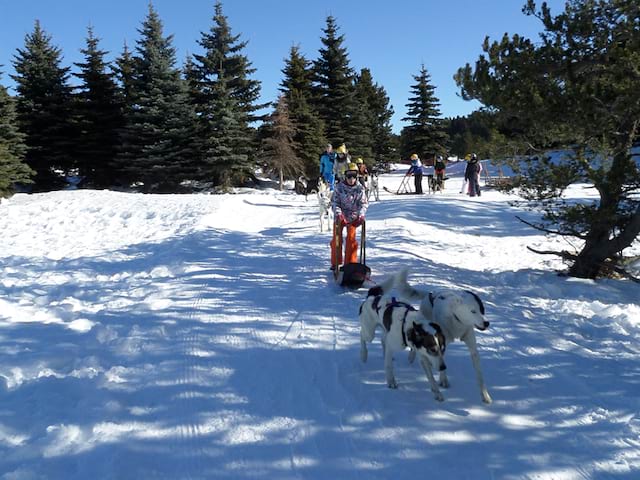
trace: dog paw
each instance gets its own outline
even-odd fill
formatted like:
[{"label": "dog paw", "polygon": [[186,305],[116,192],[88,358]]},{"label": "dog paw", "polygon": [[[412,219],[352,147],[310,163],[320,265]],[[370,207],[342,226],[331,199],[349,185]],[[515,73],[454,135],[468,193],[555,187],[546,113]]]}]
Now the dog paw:
[{"label": "dog paw", "polygon": [[444,396],[439,392],[438,392],[434,394],[434,397],[437,401],[442,402],[444,401]]},{"label": "dog paw", "polygon": [[439,386],[443,388],[449,388],[450,386],[449,381],[447,380],[442,380],[439,382]]},{"label": "dog paw", "polygon": [[398,387],[397,383],[394,381],[392,382],[388,382],[388,388],[393,389],[397,389]]},{"label": "dog paw", "polygon": [[482,398],[483,402],[487,404],[491,404],[492,403],[492,399],[488,392],[484,392],[482,396]]}]

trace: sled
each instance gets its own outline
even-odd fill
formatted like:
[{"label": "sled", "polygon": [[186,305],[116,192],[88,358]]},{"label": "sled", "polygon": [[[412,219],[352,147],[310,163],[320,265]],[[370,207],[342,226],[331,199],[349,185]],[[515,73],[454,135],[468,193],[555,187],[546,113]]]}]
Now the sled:
[{"label": "sled", "polygon": [[398,195],[406,194],[410,194],[414,193],[411,190],[409,183],[410,176],[405,175],[402,179],[400,184],[396,192],[391,191],[390,189],[385,186],[382,188],[386,191],[390,193]]},{"label": "sled", "polygon": [[[363,221],[361,231],[360,254],[359,263],[351,263],[343,265],[334,270],[334,280],[342,286],[347,288],[356,289],[360,288],[370,276],[371,270],[366,264],[366,222]],[[338,235],[338,229],[334,227],[335,245],[335,254],[334,265],[338,265],[338,256],[342,249],[341,235]]]}]

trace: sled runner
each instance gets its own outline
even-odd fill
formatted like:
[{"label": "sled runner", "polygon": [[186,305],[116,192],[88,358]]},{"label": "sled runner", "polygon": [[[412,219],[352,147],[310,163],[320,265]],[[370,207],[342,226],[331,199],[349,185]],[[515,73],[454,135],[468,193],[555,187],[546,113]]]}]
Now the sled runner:
[{"label": "sled runner", "polygon": [[[341,266],[334,270],[334,278],[337,283],[344,287],[355,289],[361,288],[365,281],[369,279],[372,270],[366,264],[366,222],[363,221],[361,231],[360,254],[359,263],[349,263]],[[334,264],[338,266],[338,255],[342,248],[342,243],[339,237],[337,228],[335,231],[335,255]]]}]

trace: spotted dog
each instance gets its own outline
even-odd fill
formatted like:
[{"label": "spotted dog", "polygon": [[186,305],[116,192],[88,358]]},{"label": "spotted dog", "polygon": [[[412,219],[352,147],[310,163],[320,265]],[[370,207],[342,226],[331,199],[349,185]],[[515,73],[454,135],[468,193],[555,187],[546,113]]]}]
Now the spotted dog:
[{"label": "spotted dog", "polygon": [[[402,297],[407,300],[420,300],[420,311],[427,321],[438,325],[448,345],[457,339],[464,342],[469,350],[483,402],[488,404],[493,401],[486,387],[482,372],[475,334],[475,330],[484,331],[488,328],[490,323],[486,320],[484,304],[477,294],[467,290],[450,289],[430,292],[413,288],[407,281],[407,270],[405,269],[395,275],[396,281],[394,285]],[[449,388],[449,382],[445,371],[441,371],[439,377],[440,387]]]},{"label": "spotted dog", "polygon": [[431,390],[436,400],[443,402],[444,398],[433,375],[433,367],[442,373],[446,368],[443,356],[446,347],[444,337],[435,323],[427,323],[420,312],[407,303],[400,302],[387,294],[396,280],[393,276],[382,284],[372,288],[367,292],[367,297],[360,307],[359,312],[361,339],[360,357],[363,362],[367,361],[368,355],[367,344],[373,341],[376,329],[382,329],[381,341],[383,350],[386,379],[389,388],[398,388],[393,371],[393,354],[409,347],[413,354],[418,356],[429,381]]}]

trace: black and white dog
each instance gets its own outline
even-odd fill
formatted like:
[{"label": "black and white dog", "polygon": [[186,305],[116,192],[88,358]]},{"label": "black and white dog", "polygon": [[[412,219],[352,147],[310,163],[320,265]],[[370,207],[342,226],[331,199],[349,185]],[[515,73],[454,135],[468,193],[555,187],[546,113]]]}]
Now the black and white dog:
[{"label": "black and white dog", "polygon": [[405,303],[399,302],[387,294],[395,282],[395,277],[391,277],[380,285],[372,288],[368,292],[366,300],[360,305],[359,316],[361,332],[361,346],[360,355],[363,362],[367,361],[368,355],[367,344],[373,341],[377,327],[382,329],[381,341],[383,350],[386,379],[389,388],[398,388],[393,371],[393,357],[394,353],[409,347],[414,355],[418,355],[422,366],[427,376],[432,391],[436,400],[443,402],[444,398],[433,375],[433,367],[442,373],[446,368],[443,357],[445,349],[444,337],[436,324],[426,322],[422,314],[410,305]]},{"label": "black and white dog", "polygon": [[[410,286],[407,281],[407,270],[405,269],[395,275],[396,280],[395,285],[403,299],[410,300],[420,300],[420,311],[427,320],[439,326],[448,344],[459,338],[467,345],[475,371],[483,402],[490,404],[492,399],[487,390],[482,373],[475,334],[475,330],[484,331],[490,326],[485,317],[485,310],[482,300],[474,293],[467,290],[443,290],[432,292],[416,289]],[[439,376],[440,386],[448,388],[449,382],[445,371],[441,371]]]}]

